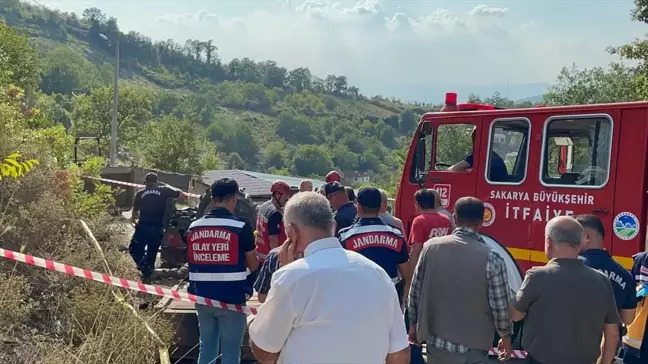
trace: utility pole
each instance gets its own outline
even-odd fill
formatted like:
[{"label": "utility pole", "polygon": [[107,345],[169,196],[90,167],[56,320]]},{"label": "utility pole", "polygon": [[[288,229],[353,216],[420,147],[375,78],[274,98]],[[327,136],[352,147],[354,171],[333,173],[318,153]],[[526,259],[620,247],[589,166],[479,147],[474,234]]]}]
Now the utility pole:
[{"label": "utility pole", "polygon": [[115,57],[116,57],[114,78],[113,101],[111,131],[110,158],[110,167],[115,166],[117,150],[117,126],[118,106],[119,98],[118,94],[119,90],[119,71],[120,59],[119,42],[115,40]]}]

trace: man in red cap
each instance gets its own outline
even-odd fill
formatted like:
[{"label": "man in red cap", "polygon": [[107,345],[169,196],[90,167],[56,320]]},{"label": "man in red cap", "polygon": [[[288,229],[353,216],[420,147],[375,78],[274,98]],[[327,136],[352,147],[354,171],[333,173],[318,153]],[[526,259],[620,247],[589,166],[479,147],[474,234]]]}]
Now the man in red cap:
[{"label": "man in red cap", "polygon": [[335,171],[330,171],[326,176],[325,180],[327,183],[336,182],[341,182],[341,176],[339,172]]}]

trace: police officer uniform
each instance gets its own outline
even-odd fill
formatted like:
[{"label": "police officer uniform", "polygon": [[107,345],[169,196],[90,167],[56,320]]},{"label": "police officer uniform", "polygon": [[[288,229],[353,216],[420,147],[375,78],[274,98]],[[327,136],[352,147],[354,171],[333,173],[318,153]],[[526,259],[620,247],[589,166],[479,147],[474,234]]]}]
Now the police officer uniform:
[{"label": "police officer uniform", "polygon": [[399,290],[399,297],[402,296],[400,290],[402,290],[401,277],[399,277],[399,266],[408,262],[409,256],[405,237],[399,230],[386,224],[378,217],[381,201],[380,191],[376,188],[368,187],[360,190],[357,200],[359,207],[359,220],[349,227],[340,230],[339,235],[341,243],[346,249],[358,252],[383,268],[392,279]]},{"label": "police officer uniform", "polygon": [[181,191],[170,187],[158,184],[157,174],[149,173],[145,176],[146,187],[136,192],[134,199],[133,212],[139,214],[139,218],[129,247],[129,251],[136,264],[138,269],[142,274],[144,278],[150,277],[154,270],[157,255],[164,233],[164,227],[165,213],[168,199],[180,197]]},{"label": "police officer uniform", "polygon": [[246,300],[246,294],[249,289],[248,276],[251,272],[246,267],[245,253],[255,250],[253,231],[249,223],[242,219],[238,218],[224,208],[215,208],[209,213],[191,224],[187,234],[188,260],[190,287],[190,292],[197,295],[232,304],[243,304]]},{"label": "police officer uniform", "polygon": [[[249,222],[236,216],[225,207],[216,207],[190,225],[187,235],[189,293],[228,304],[243,305],[251,294],[252,283],[249,277],[250,271],[246,263],[246,254],[255,250],[253,230]],[[200,332],[200,350],[199,363],[213,363],[220,356],[222,363],[240,362],[240,350],[245,330],[245,314],[221,308],[196,305]]]}]

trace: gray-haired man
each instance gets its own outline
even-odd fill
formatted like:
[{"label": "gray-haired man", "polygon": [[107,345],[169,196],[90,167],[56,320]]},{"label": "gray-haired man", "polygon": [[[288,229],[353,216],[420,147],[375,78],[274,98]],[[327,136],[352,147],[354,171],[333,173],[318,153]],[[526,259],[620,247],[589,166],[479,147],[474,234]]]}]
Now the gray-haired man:
[{"label": "gray-haired man", "polygon": [[405,233],[404,226],[401,220],[387,212],[388,197],[386,193],[383,189],[380,189],[381,200],[381,204],[378,218],[379,217],[384,223],[388,225],[396,228],[400,230],[404,235]]},{"label": "gray-haired man", "polygon": [[[328,363],[372,363],[405,364],[409,362],[409,347],[397,295],[390,278],[382,268],[360,254],[344,249],[334,236],[335,224],[329,202],[322,195],[312,192],[302,192],[290,199],[285,207],[284,220],[288,241],[282,245],[279,257],[282,267],[273,274],[272,285],[266,301],[260,308],[249,329],[252,350],[257,360],[263,363],[270,362],[309,364]],[[349,307],[359,307],[368,301],[372,302],[371,310],[349,310]],[[303,258],[294,260],[302,252]]]},{"label": "gray-haired man", "polygon": [[544,266],[533,267],[527,271],[525,279],[513,302],[511,316],[513,321],[519,321],[526,317],[523,329],[522,343],[529,355],[528,363],[535,364],[568,363],[581,364],[591,363],[610,364],[613,360],[618,346],[620,318],[616,306],[612,287],[608,278],[604,275],[586,266],[578,257],[583,237],[583,229],[579,222],[571,217],[561,216],[554,218],[547,223],[545,230],[545,252],[550,261]]}]

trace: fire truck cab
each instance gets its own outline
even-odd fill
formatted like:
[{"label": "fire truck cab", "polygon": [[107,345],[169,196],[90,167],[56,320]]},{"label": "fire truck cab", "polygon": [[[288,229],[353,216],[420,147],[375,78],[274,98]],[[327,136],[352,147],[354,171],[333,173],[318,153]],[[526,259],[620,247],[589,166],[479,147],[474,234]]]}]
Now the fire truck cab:
[{"label": "fire truck cab", "polygon": [[[440,193],[444,207],[452,213],[455,200],[465,196],[473,196],[483,200],[486,209],[482,232],[487,242],[508,257],[511,289],[518,289],[527,268],[547,262],[544,251],[545,225],[548,220],[558,215],[595,214],[601,218],[606,228],[605,247],[626,269],[632,267],[632,255],[646,249],[646,204],[648,164],[648,102],[561,107],[540,107],[524,109],[501,109],[473,104],[455,105],[454,111],[427,113],[422,116],[411,143],[395,203],[396,213],[408,230],[416,214],[413,195],[419,188],[434,188]],[[459,171],[447,170],[465,159],[469,168]],[[506,173],[502,173],[502,163],[506,168]]]}]

